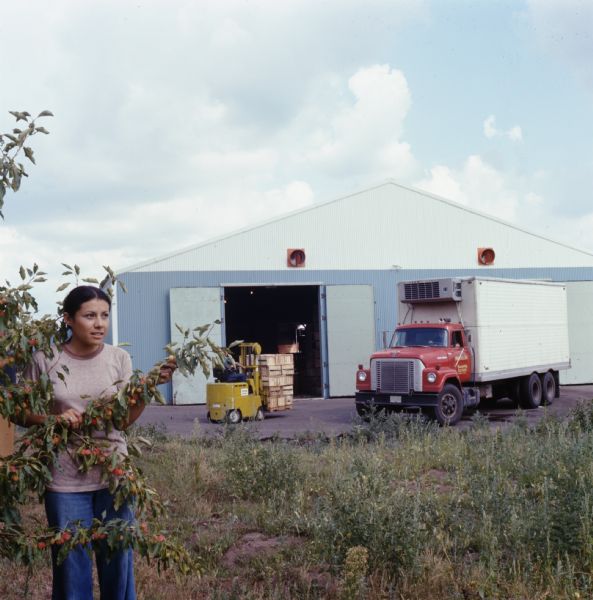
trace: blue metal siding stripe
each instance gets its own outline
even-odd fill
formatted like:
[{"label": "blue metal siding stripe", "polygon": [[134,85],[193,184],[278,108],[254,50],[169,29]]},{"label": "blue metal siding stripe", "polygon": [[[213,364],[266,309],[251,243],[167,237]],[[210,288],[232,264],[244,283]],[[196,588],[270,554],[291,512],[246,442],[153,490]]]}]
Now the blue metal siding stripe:
[{"label": "blue metal siding stripe", "polygon": [[[406,280],[460,276],[481,276],[523,279],[545,279],[553,281],[584,281],[593,280],[593,267],[541,268],[497,269],[489,267],[475,269],[359,270],[308,271],[304,270],[289,271],[191,272],[132,272],[119,275],[129,290],[128,294],[118,293],[119,342],[131,344],[127,349],[131,354],[135,368],[146,370],[163,357],[163,348],[170,341],[169,306],[169,289],[180,287],[214,287],[244,284],[260,285],[265,284],[356,285],[372,285],[374,291],[377,347],[382,346],[382,331],[392,331],[397,322],[397,282]],[[167,390],[163,390],[168,401],[171,401],[170,385]]]}]

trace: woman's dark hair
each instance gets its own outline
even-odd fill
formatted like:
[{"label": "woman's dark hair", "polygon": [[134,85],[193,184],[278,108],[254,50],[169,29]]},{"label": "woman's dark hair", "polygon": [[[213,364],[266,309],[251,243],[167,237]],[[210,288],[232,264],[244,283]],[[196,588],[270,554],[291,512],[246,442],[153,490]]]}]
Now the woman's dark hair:
[{"label": "woman's dark hair", "polygon": [[72,318],[80,308],[82,304],[90,300],[97,299],[106,301],[111,309],[111,298],[101,289],[97,287],[88,285],[81,285],[71,290],[66,297],[63,302],[62,308],[64,313],[66,313]]}]

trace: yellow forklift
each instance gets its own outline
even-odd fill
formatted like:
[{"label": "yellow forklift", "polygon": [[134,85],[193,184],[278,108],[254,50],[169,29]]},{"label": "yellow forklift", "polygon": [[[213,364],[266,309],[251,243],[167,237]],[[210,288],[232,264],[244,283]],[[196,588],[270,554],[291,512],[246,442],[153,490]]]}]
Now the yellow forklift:
[{"label": "yellow forklift", "polygon": [[264,412],[262,400],[260,375],[257,357],[261,354],[261,346],[257,343],[239,343],[240,354],[238,364],[229,356],[225,361],[224,368],[215,371],[215,383],[207,383],[207,417],[210,422],[236,424],[245,418],[260,421],[264,419]]}]

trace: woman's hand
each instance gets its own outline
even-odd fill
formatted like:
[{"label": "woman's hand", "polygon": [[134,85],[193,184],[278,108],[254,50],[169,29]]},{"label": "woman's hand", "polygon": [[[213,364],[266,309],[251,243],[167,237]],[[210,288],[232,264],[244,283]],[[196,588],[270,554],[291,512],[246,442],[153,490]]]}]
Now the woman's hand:
[{"label": "woman's hand", "polygon": [[58,416],[58,420],[67,423],[68,427],[72,429],[78,429],[82,425],[83,419],[83,415],[75,409],[71,408],[62,413]]},{"label": "woman's hand", "polygon": [[172,355],[168,357],[167,362],[162,364],[160,370],[158,384],[162,384],[167,383],[171,380],[173,373],[177,368],[175,357]]}]

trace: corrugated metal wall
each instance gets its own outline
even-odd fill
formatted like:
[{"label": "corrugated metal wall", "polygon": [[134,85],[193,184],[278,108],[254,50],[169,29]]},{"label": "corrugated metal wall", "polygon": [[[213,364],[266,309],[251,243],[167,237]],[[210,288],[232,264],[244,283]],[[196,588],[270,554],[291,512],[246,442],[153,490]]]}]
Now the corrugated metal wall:
[{"label": "corrugated metal wall", "polygon": [[593,254],[575,249],[528,232],[517,227],[432,195],[389,182],[380,186],[330,202],[319,204],[298,212],[160,259],[156,259],[127,271],[152,272],[211,270],[219,271],[256,270],[274,271],[286,269],[286,249],[291,248],[305,248],[307,256],[307,270],[320,271],[374,269],[385,270],[397,266],[403,269],[449,268],[454,265],[459,268],[476,268],[478,247],[490,246],[496,250],[496,268],[516,268],[580,266],[593,266]]},{"label": "corrugated metal wall", "polygon": [[[317,271],[298,269],[273,271],[207,272],[190,271],[180,272],[126,273],[120,276],[130,291],[126,294],[118,293],[119,343],[126,342],[131,344],[128,350],[133,358],[134,367],[146,370],[163,357],[162,348],[171,340],[170,326],[169,289],[177,287],[215,287],[245,284],[260,285],[272,284],[349,285],[373,285],[376,308],[375,318],[377,347],[381,345],[383,331],[392,331],[397,321],[397,283],[404,280],[476,275],[522,279],[547,279],[553,281],[572,281],[593,280],[593,267],[567,267],[563,268],[464,269],[366,270],[335,270]],[[168,390],[168,401],[172,397]]]}]

